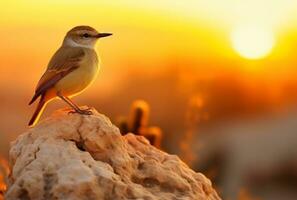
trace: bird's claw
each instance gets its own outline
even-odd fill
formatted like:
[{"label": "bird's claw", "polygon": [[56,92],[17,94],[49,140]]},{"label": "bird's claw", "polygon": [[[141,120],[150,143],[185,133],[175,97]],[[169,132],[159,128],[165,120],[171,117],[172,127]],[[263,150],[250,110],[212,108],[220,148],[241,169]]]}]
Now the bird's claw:
[{"label": "bird's claw", "polygon": [[85,109],[87,110],[80,110],[79,113],[85,115],[92,115],[93,114],[91,110],[89,109]]},{"label": "bird's claw", "polygon": [[68,114],[79,113],[77,114],[88,115],[92,115],[93,114],[91,110],[91,108],[89,108],[82,110],[83,109],[76,110],[72,110],[68,112]]}]

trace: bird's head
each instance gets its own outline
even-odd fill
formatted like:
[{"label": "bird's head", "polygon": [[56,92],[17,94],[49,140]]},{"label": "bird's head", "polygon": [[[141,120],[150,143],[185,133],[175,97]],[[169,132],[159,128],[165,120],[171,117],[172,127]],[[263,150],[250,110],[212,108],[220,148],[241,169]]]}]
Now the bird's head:
[{"label": "bird's head", "polygon": [[77,47],[94,48],[95,45],[97,40],[100,38],[106,37],[112,35],[111,33],[100,33],[95,29],[89,26],[77,26],[68,31],[64,39],[63,44],[65,46]]}]

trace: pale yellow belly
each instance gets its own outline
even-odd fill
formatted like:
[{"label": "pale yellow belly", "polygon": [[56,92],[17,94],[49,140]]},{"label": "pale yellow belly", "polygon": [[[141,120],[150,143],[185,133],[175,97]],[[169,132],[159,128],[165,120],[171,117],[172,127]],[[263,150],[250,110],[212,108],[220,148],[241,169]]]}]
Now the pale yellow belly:
[{"label": "pale yellow belly", "polygon": [[55,88],[57,92],[61,92],[63,95],[71,97],[77,95],[87,88],[94,80],[95,79],[97,75],[99,70],[99,66],[96,64],[86,66],[82,66],[67,75],[58,82],[55,86]]}]

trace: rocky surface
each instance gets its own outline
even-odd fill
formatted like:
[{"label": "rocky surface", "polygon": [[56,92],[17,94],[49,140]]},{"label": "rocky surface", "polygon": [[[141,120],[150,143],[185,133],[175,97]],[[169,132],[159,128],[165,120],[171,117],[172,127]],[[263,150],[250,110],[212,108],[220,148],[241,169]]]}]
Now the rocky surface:
[{"label": "rocky surface", "polygon": [[203,175],[192,170],[176,156],[165,153],[150,145],[144,137],[131,134],[121,136],[118,128],[113,125],[108,118],[94,110],[94,115],[84,116],[77,114],[68,114],[68,110],[61,110],[55,112],[52,116],[20,135],[12,144],[9,155],[11,168],[8,189],[5,195],[7,200],[15,200],[19,199],[30,200],[52,199],[59,200],[91,200],[143,199],[147,200],[154,199],[184,199],[215,200],[220,199],[211,185],[210,181]]}]

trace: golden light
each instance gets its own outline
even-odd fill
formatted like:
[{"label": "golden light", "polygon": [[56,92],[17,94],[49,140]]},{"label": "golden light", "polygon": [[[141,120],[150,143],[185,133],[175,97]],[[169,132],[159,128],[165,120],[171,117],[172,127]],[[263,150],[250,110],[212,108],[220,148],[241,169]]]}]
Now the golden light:
[{"label": "golden light", "polygon": [[239,26],[241,27],[236,27],[232,32],[231,37],[232,45],[235,51],[243,57],[245,58],[252,59],[258,59],[263,58],[269,54],[271,52],[275,42],[273,31],[272,31],[261,26]]}]

